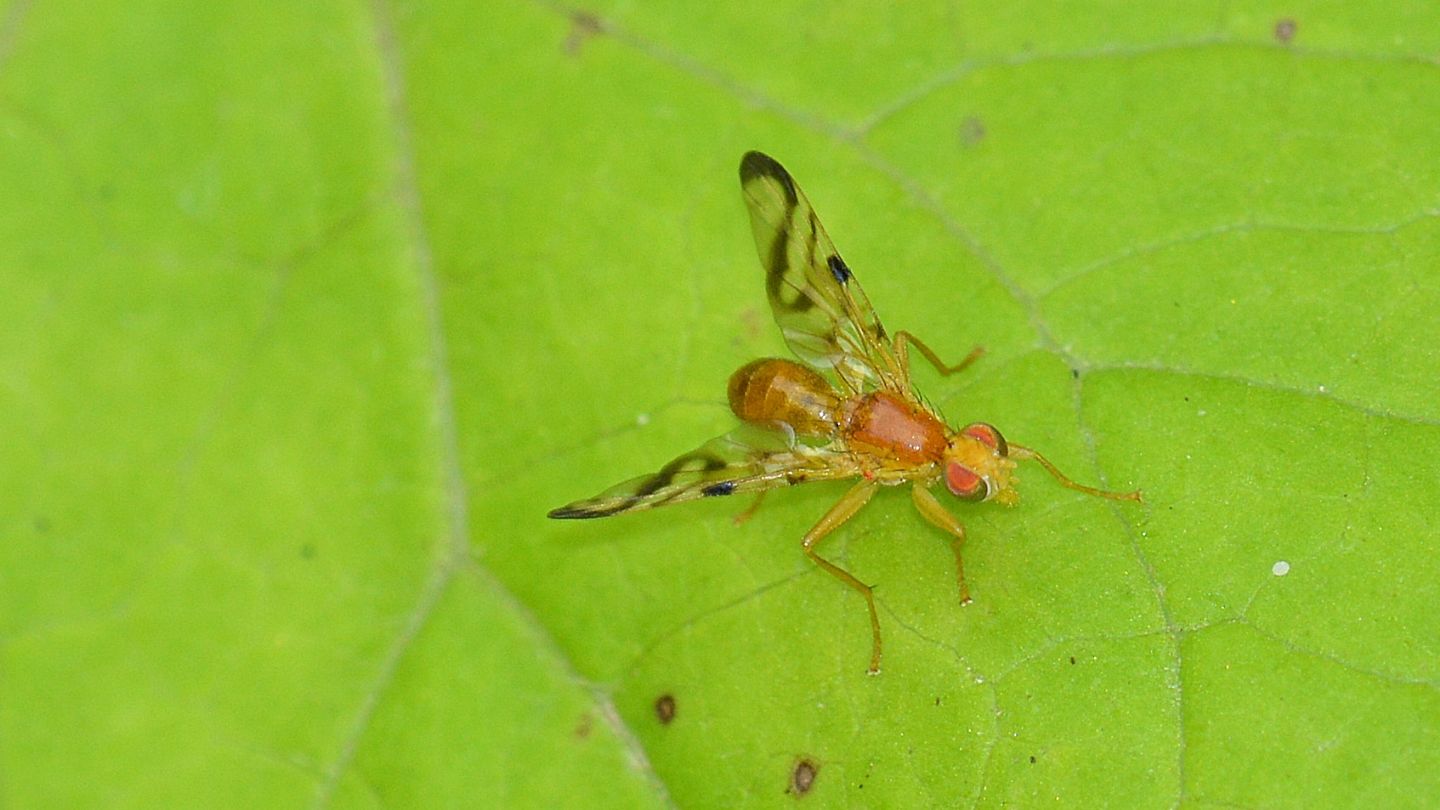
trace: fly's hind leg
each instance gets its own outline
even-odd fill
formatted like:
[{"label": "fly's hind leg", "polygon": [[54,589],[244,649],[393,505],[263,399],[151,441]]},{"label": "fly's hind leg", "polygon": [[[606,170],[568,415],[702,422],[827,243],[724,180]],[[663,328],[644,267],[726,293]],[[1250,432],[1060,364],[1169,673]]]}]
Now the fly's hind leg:
[{"label": "fly's hind leg", "polygon": [[871,626],[873,643],[869,674],[879,674],[881,655],[881,638],[877,614],[872,589],[848,572],[818,555],[815,549],[818,543],[862,508],[874,494],[877,484],[870,480],[861,480],[846,493],[804,536],[803,547],[805,554],[823,569],[861,594],[866,599]]},{"label": "fly's hind leg", "polygon": [[931,348],[908,331],[901,330],[895,334],[893,345],[896,354],[902,368],[908,371],[909,363],[907,342],[912,345],[945,377],[967,368],[984,353],[984,347],[976,345],[959,363],[952,366],[945,364]]},{"label": "fly's hind leg", "polygon": [[933,524],[951,535],[951,544],[955,559],[960,601],[962,605],[968,604],[971,600],[964,574],[962,548],[965,538],[965,532],[963,526],[935,497],[927,487],[917,484],[912,487],[912,500],[920,514]]}]

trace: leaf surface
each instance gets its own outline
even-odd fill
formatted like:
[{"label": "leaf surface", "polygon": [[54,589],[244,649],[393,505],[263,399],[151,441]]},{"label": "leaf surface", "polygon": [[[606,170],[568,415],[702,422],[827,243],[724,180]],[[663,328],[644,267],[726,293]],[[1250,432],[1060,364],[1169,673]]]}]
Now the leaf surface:
[{"label": "leaf surface", "polygon": [[[785,806],[797,799],[796,768],[814,769],[807,795],[830,805],[1402,806],[1440,792],[1440,585],[1432,562],[1440,535],[1440,416],[1433,390],[1440,366],[1440,162],[1432,143],[1440,109],[1440,19],[1421,6],[1144,9],[1122,4],[967,6],[836,4],[675,11],[609,3],[584,10],[511,2],[318,3],[262,10],[223,4],[7,4],[0,27],[0,366],[5,481],[0,509],[0,803],[21,806]],[[862,600],[803,558],[798,539],[845,489],[820,483],[773,495],[747,524],[731,523],[745,503],[708,501],[582,524],[545,520],[546,510],[646,471],[732,426],[722,393],[730,370],[785,348],[769,317],[734,170],[750,148],[774,154],[802,184],[887,326],[914,331],[952,360],[981,343],[986,357],[952,379],[917,366],[919,385],[958,423],[985,419],[1083,482],[1145,490],[1145,506],[1089,500],[1025,466],[1019,507],[952,505],[969,530],[965,561],[974,604],[958,606],[949,547],[898,492],[884,492],[821,549],[876,590],[886,647],[883,674],[866,678],[869,638]]]}]

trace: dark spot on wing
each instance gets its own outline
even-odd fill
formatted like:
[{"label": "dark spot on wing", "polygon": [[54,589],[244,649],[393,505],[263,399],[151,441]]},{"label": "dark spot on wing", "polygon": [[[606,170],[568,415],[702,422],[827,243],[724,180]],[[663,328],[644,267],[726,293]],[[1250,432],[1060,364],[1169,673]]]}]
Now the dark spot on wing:
[{"label": "dark spot on wing", "polygon": [[877,319],[872,326],[872,331],[877,341],[883,342],[888,339],[888,334],[886,330],[880,322]]},{"label": "dark spot on wing", "polygon": [[844,285],[849,281],[852,276],[851,271],[840,256],[837,254],[828,257],[827,262],[829,268],[838,283]]},{"label": "dark spot on wing", "polygon": [[[804,271],[792,273],[790,250],[792,241],[796,236],[792,229],[794,212],[799,205],[799,194],[790,175],[778,162],[760,152],[750,151],[743,156],[740,168],[740,178],[746,194],[752,196],[748,187],[752,183],[763,179],[773,181],[781,187],[785,201],[785,209],[775,223],[775,236],[762,257],[767,273],[767,293],[773,308],[779,311],[802,312],[815,306],[815,302],[805,293]],[[812,263],[817,226],[812,213],[810,243],[807,249],[807,261]],[[788,286],[794,291],[787,299],[786,292]]]},{"label": "dark spot on wing", "polygon": [[[802,313],[815,305],[810,296],[805,294],[804,288],[795,288],[790,297],[786,298],[786,282],[791,274],[791,240],[792,236],[789,216],[786,215],[785,222],[775,230],[775,241],[770,242],[770,255],[765,260],[765,292],[770,298],[770,305],[781,311],[792,311],[792,313]],[[801,274],[801,284],[804,284],[804,275]]]},{"label": "dark spot on wing", "polygon": [[723,481],[702,488],[702,495],[706,497],[723,496],[733,494],[736,488],[736,483],[732,481]]},{"label": "dark spot on wing", "polygon": [[794,763],[787,792],[794,794],[798,797],[802,797],[812,789],[814,782],[818,775],[818,765],[807,757],[801,757]]},{"label": "dark spot on wing", "polygon": [[547,513],[547,517],[554,519],[587,519],[603,517],[613,514],[623,508],[623,506],[610,509],[596,509],[584,507],[581,503],[576,503],[554,509]]},{"label": "dark spot on wing", "polygon": [[1273,35],[1276,41],[1282,44],[1289,44],[1294,38],[1298,29],[1298,23],[1292,18],[1281,18],[1274,24]]},{"label": "dark spot on wing", "polygon": [[780,300],[786,276],[789,270],[788,243],[789,234],[787,227],[782,227],[777,233],[770,246],[768,259],[766,260],[767,282],[767,291],[772,300]]},{"label": "dark spot on wing", "polygon": [[819,239],[820,227],[818,220],[814,212],[811,211],[808,218],[809,230],[805,252],[805,263],[806,267],[812,267],[816,266],[816,251]]},{"label": "dark spot on wing", "polygon": [[697,452],[680,456],[667,464],[651,478],[638,488],[634,494],[637,499],[650,495],[672,483],[678,474],[688,472],[701,473],[723,468],[727,465],[723,460],[707,454]]},{"label": "dark spot on wing", "polygon": [[[685,473],[703,474],[728,466],[723,459],[701,452],[694,452],[679,457],[666,464],[662,469],[639,485],[634,492],[613,505],[603,507],[594,505],[597,499],[575,502],[550,511],[547,516],[554,519],[589,519],[609,516],[631,509],[659,491],[672,484],[678,475]],[[654,500],[652,505],[661,505],[684,493],[687,489],[681,488],[671,493],[666,497]]]},{"label": "dark spot on wing", "polygon": [[662,725],[668,725],[674,720],[676,713],[676,702],[674,696],[668,692],[658,697],[655,702],[654,707],[655,712],[658,719]]},{"label": "dark spot on wing", "polygon": [[[774,307],[782,311],[802,312],[813,307],[816,303],[801,289],[791,289],[790,297],[786,298],[787,286],[787,277],[791,276],[790,269],[789,244],[792,234],[787,224],[779,228],[769,250],[769,256],[766,262],[767,280],[767,293]],[[796,274],[799,278],[800,284],[804,283],[803,274]]]},{"label": "dark spot on wing", "polygon": [[773,179],[781,185],[785,193],[788,205],[792,208],[798,205],[799,197],[793,180],[789,174],[777,161],[765,154],[757,151],[750,151],[743,156],[740,168],[740,177],[742,184],[748,184],[751,180],[764,177]]}]

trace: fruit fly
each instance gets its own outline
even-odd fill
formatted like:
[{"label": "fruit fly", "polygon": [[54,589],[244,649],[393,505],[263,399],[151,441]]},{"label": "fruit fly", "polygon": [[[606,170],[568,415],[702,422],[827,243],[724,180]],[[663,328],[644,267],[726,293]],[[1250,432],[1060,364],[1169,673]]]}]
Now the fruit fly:
[{"label": "fruit fly", "polygon": [[739,174],[773,315],[788,346],[800,361],[767,357],[742,366],[730,377],[727,400],[741,427],[669,462],[655,473],[629,480],[592,497],[550,511],[548,517],[566,519],[597,518],[702,498],[758,493],[806,482],[843,479],[859,479],[802,538],[803,552],[819,567],[865,597],[872,632],[871,675],[879,672],[883,649],[872,588],[818,553],[818,544],[860,510],[880,487],[910,483],[913,504],[922,516],[951,537],[961,604],[970,602],[961,553],[966,530],[931,491],[938,485],[960,500],[1015,505],[1016,461],[1034,460],[1065,487],[1105,499],[1141,501],[1141,492],[1107,492],[1072,481],[1035,450],[1007,441],[994,426],[980,421],[953,430],[912,385],[908,352],[913,347],[944,376],[963,370],[982,353],[978,347],[956,365],[947,365],[927,345],[908,332],[887,333],[854,276],[821,225],[813,208],[788,172],[773,158],[753,150],[742,158]]}]

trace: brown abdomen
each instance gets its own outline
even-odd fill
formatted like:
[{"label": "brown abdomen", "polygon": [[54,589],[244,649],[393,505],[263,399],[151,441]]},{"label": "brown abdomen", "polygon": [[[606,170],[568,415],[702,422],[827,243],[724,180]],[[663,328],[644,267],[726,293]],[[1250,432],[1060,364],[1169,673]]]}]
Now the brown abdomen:
[{"label": "brown abdomen", "polygon": [[853,407],[846,409],[846,437],[854,444],[864,445],[894,457],[902,462],[918,465],[940,461],[948,444],[945,426],[929,413],[888,392],[878,391],[866,395],[853,403]]},{"label": "brown abdomen", "polygon": [[839,397],[828,381],[809,368],[785,359],[768,358],[751,362],[735,372],[729,380],[728,393],[730,406],[735,415],[743,421],[760,424],[786,423],[798,434],[812,436],[834,436],[839,428]]}]

